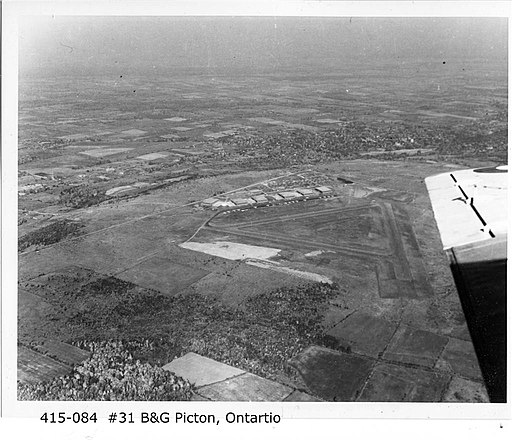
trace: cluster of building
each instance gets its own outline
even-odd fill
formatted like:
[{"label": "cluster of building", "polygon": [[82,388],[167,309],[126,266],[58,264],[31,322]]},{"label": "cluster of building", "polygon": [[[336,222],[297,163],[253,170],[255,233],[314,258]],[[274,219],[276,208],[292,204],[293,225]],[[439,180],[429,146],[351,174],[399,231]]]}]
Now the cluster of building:
[{"label": "cluster of building", "polygon": [[220,209],[233,209],[251,207],[266,206],[272,204],[320,198],[334,195],[333,189],[326,186],[320,186],[313,188],[302,188],[285,190],[271,193],[266,193],[257,189],[248,191],[243,195],[228,197],[212,197],[204,200],[199,204],[203,207],[215,210]]}]

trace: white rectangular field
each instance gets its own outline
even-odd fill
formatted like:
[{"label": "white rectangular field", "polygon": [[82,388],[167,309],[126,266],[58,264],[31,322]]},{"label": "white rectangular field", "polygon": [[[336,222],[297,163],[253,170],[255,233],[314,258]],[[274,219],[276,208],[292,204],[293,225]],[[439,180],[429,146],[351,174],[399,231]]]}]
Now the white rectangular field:
[{"label": "white rectangular field", "polygon": [[168,154],[166,153],[154,152],[156,153],[151,153],[136,157],[138,158],[136,159],[148,160],[148,161],[160,159],[164,158],[168,156]]},{"label": "white rectangular field", "polygon": [[131,130],[126,130],[121,132],[121,134],[130,136],[134,136],[146,134],[147,132],[142,130],[136,129],[129,129]]},{"label": "white rectangular field", "polygon": [[109,148],[107,149],[97,149],[80,152],[83,154],[93,157],[103,157],[117,154],[132,150],[132,148]]},{"label": "white rectangular field", "polygon": [[339,120],[327,118],[323,119],[318,119],[317,122],[327,124],[331,124],[340,123],[341,121]]}]

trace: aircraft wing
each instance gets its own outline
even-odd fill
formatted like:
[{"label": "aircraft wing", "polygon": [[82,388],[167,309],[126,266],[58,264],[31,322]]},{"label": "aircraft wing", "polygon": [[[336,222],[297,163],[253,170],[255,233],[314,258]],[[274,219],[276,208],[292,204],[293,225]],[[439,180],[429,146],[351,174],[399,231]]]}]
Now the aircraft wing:
[{"label": "aircraft wing", "polygon": [[508,166],[455,171],[429,177],[425,181],[444,248],[448,255],[451,268],[485,383],[491,402],[506,402],[507,328],[506,309],[507,297],[507,198]]}]

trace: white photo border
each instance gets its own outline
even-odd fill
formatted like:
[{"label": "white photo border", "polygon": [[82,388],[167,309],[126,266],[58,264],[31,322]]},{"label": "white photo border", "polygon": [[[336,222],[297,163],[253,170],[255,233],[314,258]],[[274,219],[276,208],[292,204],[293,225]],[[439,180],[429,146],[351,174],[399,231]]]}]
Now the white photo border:
[{"label": "white photo border", "polygon": [[[114,408],[118,411],[179,411],[223,414],[236,408],[236,412],[271,412],[281,414],[283,419],[390,419],[427,420],[431,419],[479,420],[509,420],[512,412],[511,404],[408,403],[300,403],[267,402],[263,403],[161,402],[22,402],[16,400],[17,304],[17,106],[17,19],[23,16],[65,15],[72,16],[302,16],[329,17],[507,17],[510,21],[511,7],[509,1],[368,1],[356,2],[334,1],[205,1],[72,1],[52,2],[43,1],[3,1],[2,17],[2,216],[1,220],[2,232],[1,242],[2,248],[2,301],[1,305],[2,321],[2,413],[4,417],[19,417],[38,418],[43,411],[95,411],[104,415]],[[509,402],[511,394],[510,380],[508,386]],[[508,304],[508,316],[512,315]],[[507,368],[510,374],[510,361]],[[510,328],[508,338],[510,345]]]}]

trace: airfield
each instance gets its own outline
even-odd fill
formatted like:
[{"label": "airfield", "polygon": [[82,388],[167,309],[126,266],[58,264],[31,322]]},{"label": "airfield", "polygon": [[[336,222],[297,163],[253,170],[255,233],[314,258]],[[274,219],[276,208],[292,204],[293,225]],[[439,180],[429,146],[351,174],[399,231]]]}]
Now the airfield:
[{"label": "airfield", "polygon": [[[166,368],[186,356],[200,356],[287,388],[276,400],[369,401],[484,402],[488,400],[464,317],[435,222],[424,181],[427,176],[456,169],[490,164],[506,157],[506,85],[501,89],[481,72],[472,72],[482,88],[461,85],[455,80],[446,88],[396,77],[392,95],[371,74],[365,86],[348,77],[318,79],[257,77],[234,80],[198,78],[144,82],[136,78],[87,79],[51,84],[35,80],[20,83],[18,306],[19,380],[31,384],[64,374],[89,356],[82,341],[124,340],[138,359]],[[203,393],[201,400],[245,400],[242,394]],[[463,130],[468,136],[448,150],[450,143]]]},{"label": "airfield", "polygon": [[[317,344],[290,346],[289,368],[296,368],[300,375],[280,378],[286,372],[271,371],[267,378],[293,384],[319,399],[344,401],[415,400],[425,401],[456,400],[485,401],[486,395],[459,301],[445,260],[426,192],[419,177],[404,190],[394,189],[398,180],[447,170],[443,165],[403,164],[364,160],[328,165],[323,171],[324,181],[330,183],[333,193],[327,197],[256,207],[226,209],[216,212],[196,204],[161,207],[167,191],[138,197],[120,204],[80,210],[69,220],[95,226],[82,228],[79,235],[19,256],[20,341],[30,347],[46,347],[46,339],[61,341],[149,337],[177,330],[167,321],[176,317],[166,309],[174,304],[155,300],[162,306],[137,311],[138,296],[144,305],[153,298],[200,295],[219,308],[243,310],[248,299],[278,289],[313,282],[337,283],[336,295],[314,304],[323,336]],[[160,353],[152,359],[165,365],[179,349],[210,356],[207,337],[186,347],[171,347],[168,353]],[[206,198],[209,178],[199,184],[180,182],[180,191]],[[393,169],[392,178],[376,187],[371,174],[382,176]],[[254,360],[239,357],[237,367],[248,367]],[[180,330],[197,327],[197,322],[188,324],[180,317]],[[346,375],[355,375],[348,384],[335,382]],[[265,362],[251,370],[256,373],[265,372]],[[245,190],[264,185],[268,179],[254,183]],[[200,329],[215,317],[203,317]],[[229,363],[229,352],[217,359]],[[338,175],[354,183],[339,183]],[[124,316],[116,309],[125,306]],[[288,174],[277,179],[291,179]],[[229,190],[240,194],[238,187]]]}]

